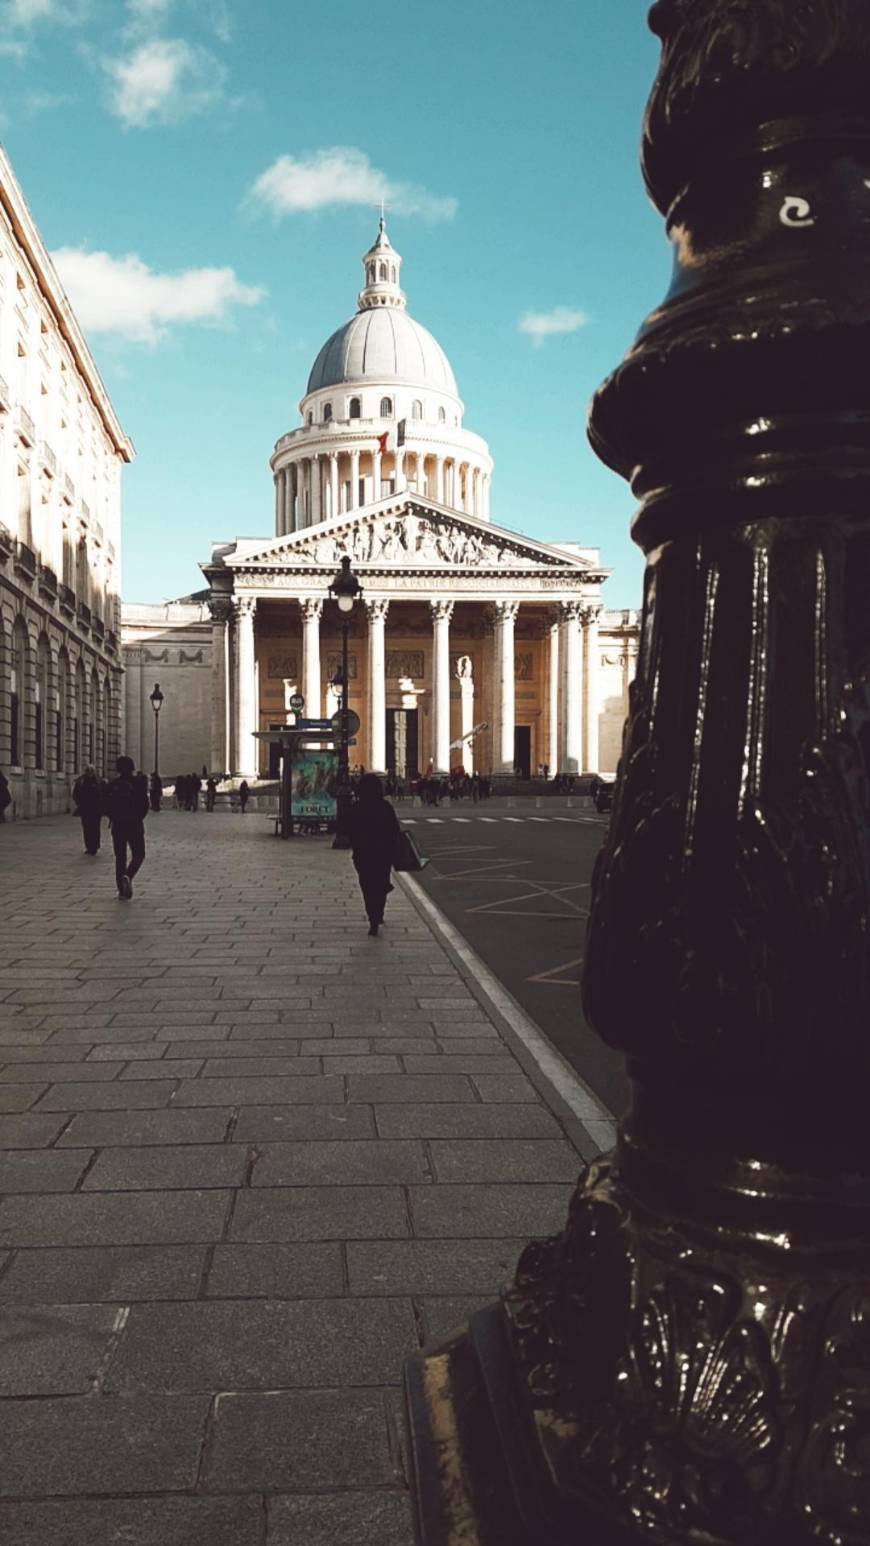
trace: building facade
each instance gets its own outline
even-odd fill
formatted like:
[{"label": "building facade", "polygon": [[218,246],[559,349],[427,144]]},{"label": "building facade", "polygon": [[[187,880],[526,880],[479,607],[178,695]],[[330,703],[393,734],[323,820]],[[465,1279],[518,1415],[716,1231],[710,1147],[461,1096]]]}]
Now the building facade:
[{"label": "building facade", "polygon": [[13,804],[6,816],[28,817],[66,810],[74,774],[89,762],[106,771],[120,750],[122,706],[120,631],[120,551],[121,469],[133,456],[6,155],[0,149],[0,767],[9,781]]},{"label": "building facade", "polygon": [[[576,774],[615,767],[638,643],[638,614],[605,610],[602,591],[608,575],[595,549],[536,541],[491,522],[492,459],[485,441],[464,426],[464,408],[449,361],[433,337],[409,316],[400,283],[401,263],[382,222],[375,244],[363,258],[364,280],[355,315],[329,338],[316,357],[300,407],[300,424],[280,437],[270,458],[275,490],[275,535],[218,544],[202,567],[209,589],[190,601],[208,603],[210,639],[199,620],[195,662],[189,637],[173,644],[170,614],[146,608],[157,633],[145,640],[143,608],[125,611],[125,652],[150,693],[164,661],[189,675],[175,677],[181,696],[188,681],[204,763],[247,778],[275,776],[275,754],[254,733],[287,724],[290,696],[301,691],[309,719],[331,714],[338,705],[341,635],[338,610],[326,593],[344,555],[349,557],[364,592],[349,621],[349,703],[361,722],[352,762],[407,778],[428,770],[445,774],[460,766],[500,777]],[[201,670],[208,659],[211,676],[208,746],[202,721]],[[129,671],[128,723],[147,721]],[[187,766],[165,739],[164,769]]]}]

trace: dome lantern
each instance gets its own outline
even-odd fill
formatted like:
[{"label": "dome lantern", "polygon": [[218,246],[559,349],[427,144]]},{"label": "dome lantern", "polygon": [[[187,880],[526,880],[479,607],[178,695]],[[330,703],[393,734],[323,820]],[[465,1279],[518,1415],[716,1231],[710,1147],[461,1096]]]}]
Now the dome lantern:
[{"label": "dome lantern", "polygon": [[358,309],[362,311],[382,306],[388,306],[405,309],[406,299],[399,283],[402,259],[392,246],[386,231],[385,217],[381,214],[378,235],[373,245],[362,259],[365,277],[365,285],[358,297]]}]

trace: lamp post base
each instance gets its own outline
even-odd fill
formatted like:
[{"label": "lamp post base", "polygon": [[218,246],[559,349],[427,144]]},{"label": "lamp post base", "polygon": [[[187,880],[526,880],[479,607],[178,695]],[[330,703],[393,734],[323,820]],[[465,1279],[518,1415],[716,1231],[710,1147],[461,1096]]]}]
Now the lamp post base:
[{"label": "lamp post base", "polygon": [[496,1303],[479,1312],[446,1341],[411,1358],[405,1366],[405,1395],[409,1424],[417,1537],[422,1546],[452,1546],[459,1541],[471,1546],[638,1546],[638,1539],[583,1510],[556,1494],[530,1443],[531,1435],[525,1430],[503,1306]]},{"label": "lamp post base", "polygon": [[836,1142],[823,1142],[817,1172],[753,1160],[748,1167],[756,1186],[747,1188],[741,1166],[687,1167],[685,1154],[654,1153],[628,1135],[615,1155],[597,1162],[581,1177],[563,1234],[525,1248],[511,1289],[442,1344],[418,1353],[406,1364],[406,1394],[420,1546],[760,1546],[865,1546],[870,1540],[870,1470],[866,1447],[870,1418],[870,1246],[870,1186],[848,1157],[851,1187],[838,1186]]}]

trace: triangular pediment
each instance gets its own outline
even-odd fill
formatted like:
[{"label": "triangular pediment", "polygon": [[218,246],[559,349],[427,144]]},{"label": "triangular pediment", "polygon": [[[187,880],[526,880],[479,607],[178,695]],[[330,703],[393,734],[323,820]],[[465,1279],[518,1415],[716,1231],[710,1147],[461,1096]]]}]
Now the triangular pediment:
[{"label": "triangular pediment", "polygon": [[463,514],[407,493],[382,500],[360,510],[258,545],[248,540],[224,560],[232,569],[258,569],[335,568],[346,554],[358,570],[506,571],[542,571],[591,576],[599,572],[591,560],[570,555],[552,545],[540,543],[470,515]]}]

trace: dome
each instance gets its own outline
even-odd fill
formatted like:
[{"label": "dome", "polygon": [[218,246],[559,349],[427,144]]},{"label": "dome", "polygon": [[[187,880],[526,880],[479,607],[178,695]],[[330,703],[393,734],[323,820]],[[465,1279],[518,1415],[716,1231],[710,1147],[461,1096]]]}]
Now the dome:
[{"label": "dome", "polygon": [[317,356],[308,379],[307,393],[342,384],[395,379],[430,387],[458,397],[457,385],[450,365],[441,347],[427,330],[408,316],[407,312],[394,306],[362,310],[328,339]]}]

